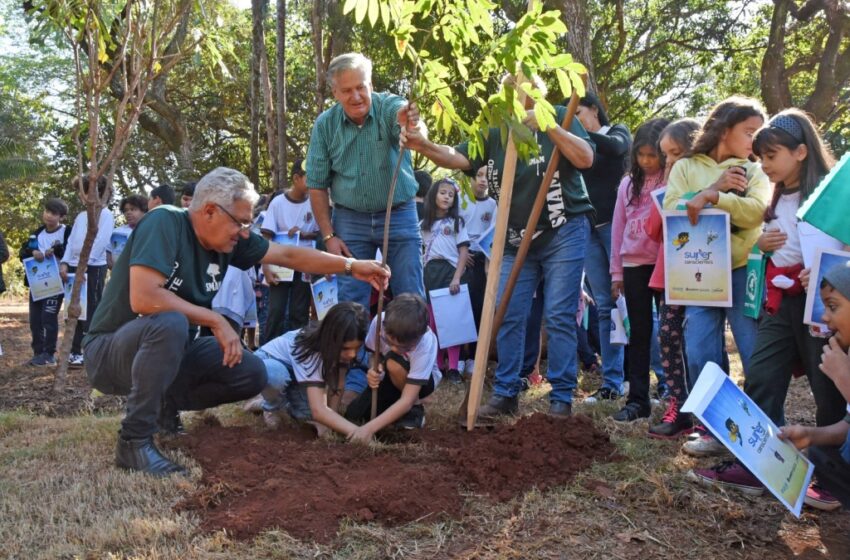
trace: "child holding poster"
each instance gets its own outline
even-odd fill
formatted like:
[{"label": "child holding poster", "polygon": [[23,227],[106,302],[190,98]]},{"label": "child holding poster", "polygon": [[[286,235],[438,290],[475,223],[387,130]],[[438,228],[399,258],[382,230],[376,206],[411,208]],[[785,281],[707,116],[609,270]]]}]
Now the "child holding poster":
[{"label": "child holding poster", "polygon": [[[303,168],[303,159],[299,159],[294,162],[291,175],[292,185],[288,191],[272,199],[265,214],[261,227],[262,234],[270,240],[279,235],[294,238],[297,234],[299,246],[313,247],[318,236],[319,229],[313,213],[306,184],[306,173]],[[306,325],[309,317],[310,303],[312,296],[310,281],[299,271],[294,271],[291,281],[280,281],[269,269],[269,265],[264,265],[263,272],[266,281],[269,285],[269,306],[264,339],[270,340],[292,330],[296,330]]]},{"label": "child holding poster", "polygon": [[616,301],[621,294],[625,296],[631,332],[627,349],[629,392],[625,406],[612,416],[615,421],[630,422],[650,416],[649,375],[651,340],[653,329],[653,302],[660,306],[659,293],[648,286],[661,244],[650,238],[645,231],[645,225],[654,206],[650,193],[661,186],[664,174],[660,156],[657,148],[661,132],[670,122],[666,119],[659,118],[648,121],[639,127],[635,134],[630,157],[630,172],[620,183],[613,216],[610,271],[611,277],[611,298]]},{"label": "child holding poster", "polygon": [[[819,367],[821,354],[825,339],[812,336],[807,325],[803,323],[806,295],[799,276],[804,266],[796,212],[835,162],[808,116],[798,109],[787,109],[774,116],[765,128],[760,130],[754,139],[753,152],[761,158],[763,169],[775,186],[772,201],[765,213],[764,233],[758,239],[758,249],[770,254],[766,267],[766,300],[759,324],[755,346],[743,389],[777,426],[785,424],[784,405],[792,375],[796,371],[804,372],[808,378],[817,409],[816,424],[821,427],[835,424],[845,416],[846,401],[830,379]],[[761,489],[761,483],[740,465],[709,469],[705,476],[721,484],[728,479],[734,479],[739,486],[746,485]],[[832,502],[836,507],[839,502],[822,497],[814,503]],[[808,494],[819,492],[815,489]]]},{"label": "child holding poster", "polygon": [[[760,235],[764,212],[769,201],[769,181],[759,165],[751,161],[753,136],[766,120],[764,110],[758,101],[742,97],[730,97],[714,107],[696,139],[690,155],[677,161],[671,169],[663,205],[665,210],[674,210],[685,201],[690,223],[696,225],[701,210],[709,204],[729,214],[731,224],[732,308],[692,305],[686,309],[685,344],[687,351],[687,367],[692,385],[707,362],[723,363],[725,321],[729,321],[746,376],[748,371],[757,331],[757,322],[744,314],[748,254]],[[723,453],[726,448],[706,433],[702,438],[685,443],[683,450],[690,455],[705,456]]]},{"label": "child holding poster", "polygon": [[[814,427],[795,425],[782,427],[780,436],[800,449],[808,449],[808,455],[815,468],[815,475],[825,491],[835,496],[832,500],[850,509],[850,358],[847,351],[850,346],[850,267],[839,265],[826,272],[820,288],[820,293],[825,305],[825,311],[822,319],[835,334],[824,347],[820,369],[836,386],[847,403],[847,416],[831,425]],[[815,486],[808,491],[804,503],[823,509],[828,509],[812,499],[824,497],[815,495]]]},{"label": "child holding poster", "polygon": [[[683,327],[686,307],[679,305],[672,305],[663,301],[659,310],[659,344],[664,372],[669,394],[667,408],[660,423],[651,427],[648,432],[649,437],[664,439],[673,439],[691,432],[693,428],[692,415],[679,413],[688,391],[684,358]],[[666,183],[673,165],[691,150],[695,137],[701,126],[695,119],[685,118],[673,122],[662,131],[659,141],[659,148],[664,158],[664,183]],[[654,241],[662,242],[662,221],[659,209],[655,204],[650,212],[650,216],[646,226],[647,233]],[[648,287],[664,292],[664,254],[663,247],[659,252],[654,270]]]},{"label": "child holding poster", "polygon": [[110,246],[107,248],[109,269],[111,269],[123,250],[128,238],[138,223],[148,211],[148,198],[142,195],[135,194],[123,198],[120,202],[119,209],[125,220],[125,224],[114,229],[111,239]]},{"label": "child holding poster", "polygon": [[[38,262],[43,262],[45,258],[62,259],[71,229],[62,223],[69,211],[65,202],[57,198],[50,198],[44,204],[41,226],[31,233],[28,239],[21,248],[19,254],[21,261],[32,257]],[[58,317],[63,299],[62,294],[35,301],[30,292],[29,301],[29,319],[32,341],[33,358],[29,361],[29,365],[48,366],[56,364],[55,354],[58,336]],[[24,279],[25,285],[30,286],[25,274]]]},{"label": "child holding poster", "polygon": [[[424,281],[426,292],[443,288],[449,288],[451,295],[457,295],[460,291],[460,285],[464,277],[470,242],[463,219],[459,215],[458,186],[452,179],[446,178],[435,182],[429,190],[424,203],[424,218],[420,223],[425,248],[424,257]],[[446,379],[452,383],[460,383],[464,380],[458,368],[460,345],[443,349],[448,357]],[[437,332],[433,312],[429,312],[431,330]]]},{"label": "child holding poster", "polygon": [[[469,291],[476,329],[480,328],[480,322],[486,284],[487,255],[491,247],[482,247],[480,241],[494,229],[497,212],[497,202],[488,194],[487,171],[487,166],[483,166],[477,171],[475,180],[472,184],[475,199],[469,201],[465,210],[461,210],[461,216],[464,221],[470,241],[469,254],[467,268],[470,274]],[[472,372],[474,368],[474,357],[478,343],[470,343],[468,347],[469,356],[465,363],[465,372]]]}]

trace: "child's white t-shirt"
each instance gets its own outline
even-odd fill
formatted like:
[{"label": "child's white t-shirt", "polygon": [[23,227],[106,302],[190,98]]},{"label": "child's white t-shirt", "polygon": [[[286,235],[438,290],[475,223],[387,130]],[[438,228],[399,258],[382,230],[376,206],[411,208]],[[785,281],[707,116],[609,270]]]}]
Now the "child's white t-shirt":
[{"label": "child's white t-shirt", "polygon": [[295,382],[303,385],[325,387],[325,382],[322,375],[323,367],[323,360],[319,354],[311,354],[306,363],[295,360],[293,356],[296,337],[302,330],[293,330],[271,340],[259,348],[270,356],[290,366],[294,374]]},{"label": "child's white t-shirt", "polygon": [[53,232],[48,232],[45,227],[37,236],[38,250],[43,253],[57,245],[61,245],[65,242],[64,238],[66,227],[63,223]]},{"label": "child's white t-shirt", "polygon": [[[273,234],[286,234],[294,227],[298,228],[303,235],[318,232],[319,228],[312,210],[309,197],[300,202],[290,199],[288,193],[275,197],[265,213],[261,227],[262,231],[267,231]],[[302,238],[299,242],[299,246],[314,247],[314,240],[306,240]]]},{"label": "child's white t-shirt", "polygon": [[246,317],[252,306],[256,305],[256,298],[253,287],[252,269],[242,270],[234,266],[228,266],[218,292],[213,299],[211,306],[213,310],[241,325],[245,322]]},{"label": "child's white t-shirt", "polygon": [[[410,369],[407,376],[407,383],[417,385],[426,385],[432,376],[434,380],[435,389],[443,377],[437,363],[438,343],[437,338],[429,327],[413,349],[402,356],[410,363]],[[375,352],[376,324],[377,318],[373,318],[365,342],[367,348]],[[385,333],[382,329],[381,353],[385,354],[392,349],[385,338]]]},{"label": "child's white t-shirt", "polygon": [[788,267],[803,263],[802,251],[797,226],[797,221],[796,213],[800,205],[800,191],[794,193],[781,195],[775,209],[776,219],[765,225],[765,231],[775,230],[777,227],[788,236],[784,245],[772,253],[771,260],[776,267]]},{"label": "child's white t-shirt", "polygon": [[488,197],[483,200],[472,199],[468,201],[466,209],[461,211],[461,215],[465,221],[465,225],[470,241],[470,250],[477,252],[481,251],[478,241],[483,234],[493,227],[497,212],[497,203],[492,197]]},{"label": "child's white t-shirt", "polygon": [[[91,249],[88,266],[102,266],[107,264],[106,254],[111,242],[111,238],[114,228],[114,218],[112,214],[107,208],[102,208],[98,224],[98,232]],[[79,257],[87,232],[87,214],[84,210],[75,219],[71,233],[68,239],[66,249],[62,261],[70,266],[75,267],[79,265]]]},{"label": "child's white t-shirt", "polygon": [[470,242],[466,229],[461,220],[458,232],[455,234],[455,224],[454,219],[446,217],[435,221],[429,231],[423,231],[423,240],[425,248],[424,263],[437,259],[443,259],[449,261],[456,269],[458,264],[458,249],[463,246],[469,246]]}]

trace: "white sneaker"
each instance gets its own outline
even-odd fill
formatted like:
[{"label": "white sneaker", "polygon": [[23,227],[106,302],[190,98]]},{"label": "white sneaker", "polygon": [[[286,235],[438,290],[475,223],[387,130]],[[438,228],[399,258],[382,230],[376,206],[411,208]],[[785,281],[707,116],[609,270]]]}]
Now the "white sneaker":
[{"label": "white sneaker", "polygon": [[282,421],[281,416],[279,411],[263,411],[263,419],[265,424],[267,428],[274,430],[278,429],[280,426]]},{"label": "white sneaker", "polygon": [[701,435],[701,437],[685,442],[682,447],[682,451],[689,455],[696,457],[704,457],[724,455],[728,453],[726,447],[716,439],[708,434]]},{"label": "white sneaker", "polygon": [[264,402],[263,394],[259,394],[246,402],[243,406],[243,410],[246,412],[255,413],[257,414],[263,412],[262,406]]},{"label": "white sneaker", "polygon": [[83,367],[84,363],[84,359],[82,354],[74,354],[70,354],[68,363],[70,368],[79,368]]},{"label": "white sneaker", "polygon": [[459,368],[459,371],[463,373],[471,375],[474,370],[475,362],[474,364],[474,359],[469,359],[465,361],[464,366],[463,368]]}]

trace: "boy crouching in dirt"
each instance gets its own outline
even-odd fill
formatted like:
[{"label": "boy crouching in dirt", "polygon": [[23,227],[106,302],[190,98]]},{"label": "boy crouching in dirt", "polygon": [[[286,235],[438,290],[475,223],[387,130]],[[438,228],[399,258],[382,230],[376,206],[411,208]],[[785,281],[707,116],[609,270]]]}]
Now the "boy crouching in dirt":
[{"label": "boy crouching in dirt", "polygon": [[372,321],[365,342],[371,352],[380,351],[380,364],[377,370],[369,369],[367,376],[369,387],[377,390],[377,416],[370,421],[372,391],[367,390],[360,394],[349,406],[345,415],[351,422],[365,423],[350,435],[350,439],[368,441],[374,434],[392,424],[406,429],[423,428],[425,421],[424,407],[419,402],[432,393],[443,378],[437,364],[438,340],[429,327],[429,313],[424,300],[417,295],[406,293],[396,297],[388,305],[383,319],[380,346],[376,343],[376,318]]},{"label": "boy crouching in dirt", "polygon": [[[781,429],[781,437],[791,442],[799,449],[808,448],[808,455],[815,467],[815,474],[820,485],[837,498],[845,508],[850,508],[850,404],[848,404],[848,413],[843,420],[830,426],[816,427],[796,425],[786,426]],[[834,333],[823,349],[820,368],[834,383],[845,399],[850,403],[850,358],[847,352],[850,345],[850,266],[839,265],[832,268],[824,275],[820,290],[825,309],[822,319]]]}]

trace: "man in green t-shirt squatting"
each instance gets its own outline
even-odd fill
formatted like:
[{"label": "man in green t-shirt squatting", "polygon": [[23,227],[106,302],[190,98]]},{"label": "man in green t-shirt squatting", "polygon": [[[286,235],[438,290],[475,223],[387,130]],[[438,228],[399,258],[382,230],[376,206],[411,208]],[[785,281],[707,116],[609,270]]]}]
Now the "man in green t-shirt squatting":
[{"label": "man in green t-shirt squatting", "polygon": [[[354,260],[301,247],[277,245],[250,231],[254,205],[259,197],[248,178],[235,170],[219,167],[198,181],[189,209],[160,205],[140,220],[114,266],[112,276],[83,343],[87,373],[92,386],[104,393],[127,395],[127,412],[121,424],[116,453],[116,466],[160,476],[186,471],[166,457],[154,445],[153,436],[157,431],[182,432],[179,410],[200,410],[253,397],[265,387],[267,375],[262,360],[242,349],[240,338],[224,317],[209,308],[229,265],[245,270],[259,263],[278,265],[318,275],[338,274],[351,276],[379,288],[387,285],[391,273],[375,261]],[[189,340],[190,324],[209,328],[214,335]]]},{"label": "man in green t-shirt squatting", "polygon": [[[521,240],[537,193],[555,149],[561,153],[556,173],[547,193],[546,202],[532,237],[530,248],[521,270],[503,322],[497,336],[498,364],[496,369],[493,396],[478,412],[482,419],[517,413],[518,395],[522,386],[520,374],[524,346],[526,321],[538,283],[543,280],[543,303],[548,339],[548,364],[547,377],[551,385],[549,414],[557,416],[571,415],[573,393],[577,383],[577,331],[576,315],[586,248],[594,211],[579,170],[591,167],[594,157],[594,145],[577,118],[568,130],[557,125],[545,131],[538,130],[529,97],[526,107],[528,113],[525,122],[536,136],[539,151],[527,161],[517,161],[514,178],[504,259],[501,266],[498,299],[501,298]],[[455,147],[434,144],[416,130],[406,127],[401,134],[402,145],[420,152],[441,167],[463,170],[472,177],[484,166],[490,191],[498,199],[506,154],[499,129],[491,129],[484,143],[484,153],[476,157],[470,157],[468,142]],[[556,106],[556,122],[562,122],[566,114],[566,107]],[[536,77],[534,85],[545,95],[545,85]]]}]

